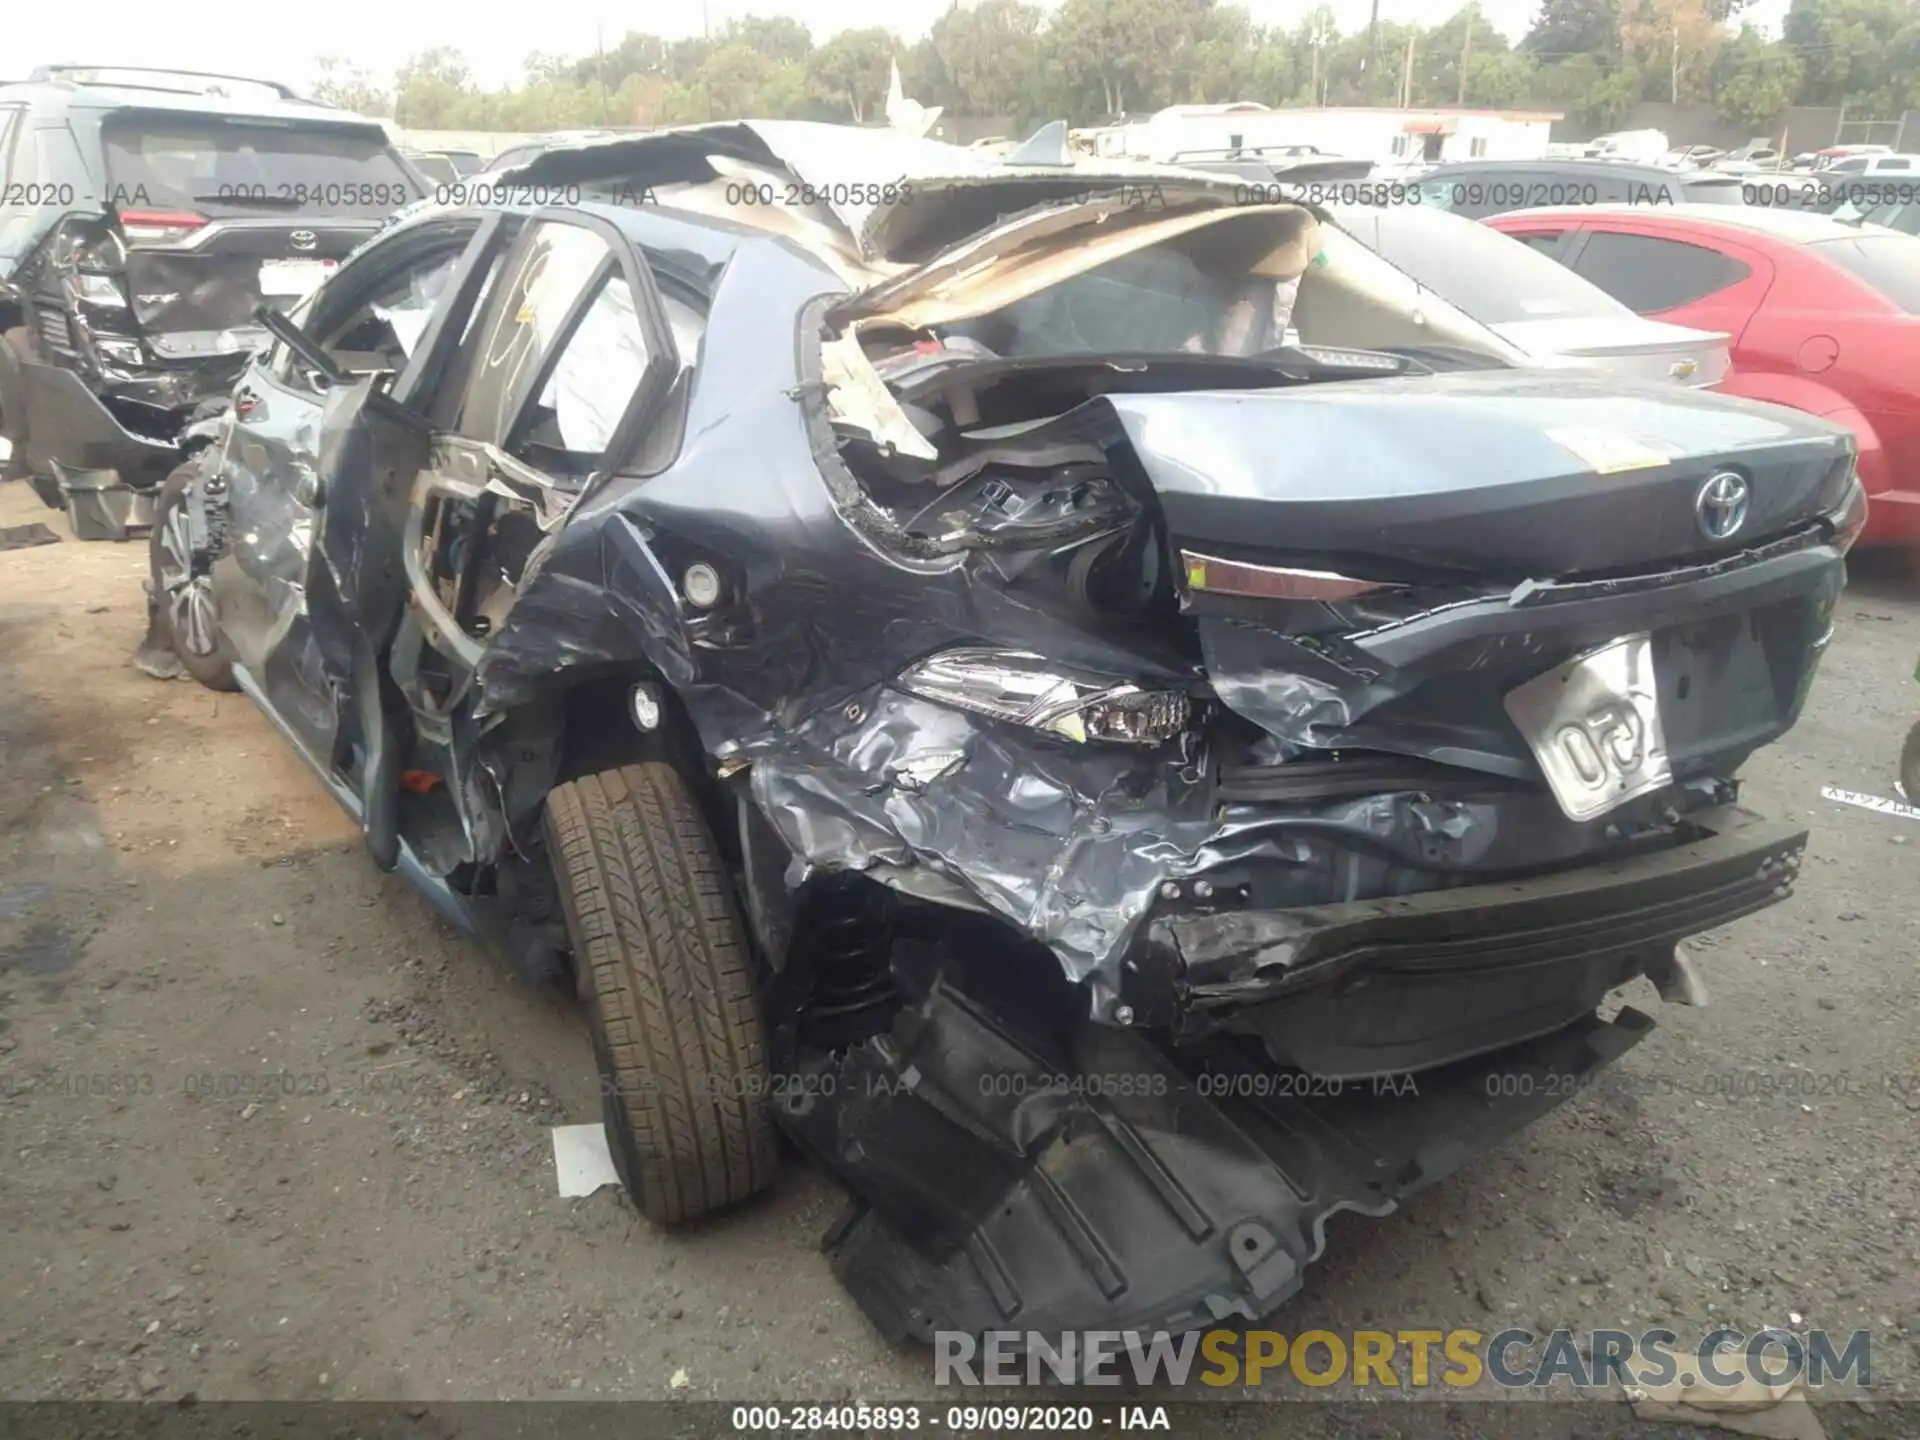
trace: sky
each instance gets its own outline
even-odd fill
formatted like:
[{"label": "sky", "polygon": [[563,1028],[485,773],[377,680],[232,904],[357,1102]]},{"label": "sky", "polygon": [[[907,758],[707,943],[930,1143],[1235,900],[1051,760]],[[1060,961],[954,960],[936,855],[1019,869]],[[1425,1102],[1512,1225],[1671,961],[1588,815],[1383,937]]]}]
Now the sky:
[{"label": "sky", "polygon": [[[360,65],[383,84],[407,57],[431,46],[451,44],[462,51],[474,76],[489,87],[516,82],[530,52],[576,57],[594,52],[597,27],[609,45],[634,28],[678,39],[747,14],[792,16],[806,23],[818,39],[844,28],[883,25],[910,41],[924,34],[952,0],[706,0],[659,6],[610,4],[607,0],[541,0],[537,7],[469,0],[328,0],[322,5],[278,8],[267,24],[246,24],[242,17],[260,13],[245,8],[223,12],[236,23],[208,23],[205,15],[153,0],[92,0],[79,12],[40,0],[15,0],[0,28],[0,79],[23,77],[34,65],[55,62],[188,68],[262,76],[304,88],[313,81],[318,57],[332,55]],[[1455,12],[1465,0],[1380,0],[1381,20],[1435,25]],[[1481,0],[1487,18],[1516,40],[1537,14],[1538,0]],[[1290,25],[1312,10],[1315,0],[1238,0],[1260,24]],[[1330,0],[1343,33],[1363,29],[1368,20],[1370,0]],[[1744,16],[1776,33],[1788,0],[1755,0]]]}]

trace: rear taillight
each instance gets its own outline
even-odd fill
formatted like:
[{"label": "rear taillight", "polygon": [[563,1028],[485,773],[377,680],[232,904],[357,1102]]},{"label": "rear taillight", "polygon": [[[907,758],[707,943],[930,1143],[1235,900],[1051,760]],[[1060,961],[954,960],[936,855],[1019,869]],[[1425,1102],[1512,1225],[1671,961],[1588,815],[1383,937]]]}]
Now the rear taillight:
[{"label": "rear taillight", "polygon": [[119,218],[121,229],[127,240],[135,242],[168,242],[177,240],[208,224],[207,217],[194,212],[125,210],[120,212]]},{"label": "rear taillight", "polygon": [[1835,528],[1835,543],[1843,554],[1852,548],[1865,528],[1868,519],[1869,501],[1863,485],[1854,476],[1840,508],[1831,515],[1830,519]]},{"label": "rear taillight", "polygon": [[1182,549],[1181,557],[1188,590],[1212,594],[1278,600],[1335,602],[1394,587],[1327,571],[1259,565],[1212,556]]}]

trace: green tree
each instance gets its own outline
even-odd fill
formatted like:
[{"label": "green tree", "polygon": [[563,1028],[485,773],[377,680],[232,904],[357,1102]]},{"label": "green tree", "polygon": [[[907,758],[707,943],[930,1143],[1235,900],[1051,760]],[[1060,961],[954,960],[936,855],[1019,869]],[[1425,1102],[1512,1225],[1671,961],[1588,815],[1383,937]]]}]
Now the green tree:
[{"label": "green tree", "polygon": [[1416,69],[1414,104],[1439,106],[1464,105],[1496,106],[1515,102],[1532,88],[1532,65],[1511,58],[1511,46],[1504,34],[1487,19],[1479,4],[1469,4],[1427,33],[1421,46],[1423,59]]},{"label": "green tree", "polygon": [[1911,13],[1902,0],[1793,0],[1783,23],[1783,40],[1802,62],[1803,76],[1797,102],[1806,105],[1828,106],[1841,104],[1870,113],[1889,113],[1905,95],[1906,83],[1897,84],[1892,65],[1893,42],[1910,21]]},{"label": "green tree", "polygon": [[742,44],[773,61],[795,63],[804,62],[815,47],[811,35],[803,22],[788,16],[748,16],[728,22],[717,41],[720,45]]},{"label": "green tree", "polygon": [[891,31],[878,27],[841,31],[812,51],[804,65],[811,96],[834,118],[863,124],[880,114],[885,101],[896,40]]},{"label": "green tree", "polygon": [[1770,42],[1753,26],[1744,26],[1723,44],[1713,66],[1712,85],[1716,109],[1721,116],[1751,134],[1766,133],[1792,102],[1802,77],[1802,63],[1785,44]]},{"label": "green tree", "polygon": [[908,64],[902,67],[903,84],[909,95],[923,103],[943,105],[950,114],[977,116],[1011,115],[1023,121],[1033,118],[1040,99],[1042,10],[1022,0],[981,0],[978,4],[951,7],[936,21],[927,37],[925,63],[910,77]]},{"label": "green tree", "polygon": [[1061,82],[1062,98],[1072,101],[1074,113],[1091,119],[1152,110],[1188,97],[1198,74],[1201,47],[1215,12],[1214,0],[1065,0],[1044,32],[1043,64]]},{"label": "green tree", "polygon": [[1546,59],[1569,59],[1589,56],[1601,61],[1620,55],[1620,0],[1544,0],[1534,24],[1522,40],[1519,48]]},{"label": "green tree", "polygon": [[311,93],[315,99],[361,115],[374,116],[390,116],[393,112],[393,96],[378,86],[363,68],[339,58],[328,56],[317,61],[318,78]]},{"label": "green tree", "polygon": [[1722,36],[1707,0],[1622,0],[1620,54],[1638,65],[1645,76],[1665,75],[1656,97],[1676,104],[1708,97],[1708,76]]},{"label": "green tree", "polygon": [[417,53],[401,66],[397,74],[393,113],[398,123],[409,128],[432,129],[467,128],[475,119],[476,90],[460,52],[451,47],[436,47]]}]

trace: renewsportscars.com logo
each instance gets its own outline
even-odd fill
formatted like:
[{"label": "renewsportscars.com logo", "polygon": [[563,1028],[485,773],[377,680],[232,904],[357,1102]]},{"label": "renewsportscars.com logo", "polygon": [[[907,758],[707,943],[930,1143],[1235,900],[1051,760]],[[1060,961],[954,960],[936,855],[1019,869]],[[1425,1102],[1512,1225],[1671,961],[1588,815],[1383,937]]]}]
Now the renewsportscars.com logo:
[{"label": "renewsportscars.com logo", "polygon": [[1838,1340],[1824,1331],[1716,1329],[1687,1346],[1673,1330],[1556,1329],[1544,1334],[1511,1327],[1497,1332],[1427,1329],[1280,1332],[1265,1330],[1039,1332],[1027,1331],[935,1332],[934,1361],[936,1385],[1005,1386],[1053,1383],[1222,1386],[1282,1384],[1468,1389],[1486,1382],[1503,1389],[1540,1389],[1560,1382],[1585,1389],[1616,1381],[1627,1388],[1658,1389],[1676,1384],[1728,1390],[1756,1380],[1768,1386],[1845,1384],[1871,1386],[1871,1332],[1854,1330]]}]

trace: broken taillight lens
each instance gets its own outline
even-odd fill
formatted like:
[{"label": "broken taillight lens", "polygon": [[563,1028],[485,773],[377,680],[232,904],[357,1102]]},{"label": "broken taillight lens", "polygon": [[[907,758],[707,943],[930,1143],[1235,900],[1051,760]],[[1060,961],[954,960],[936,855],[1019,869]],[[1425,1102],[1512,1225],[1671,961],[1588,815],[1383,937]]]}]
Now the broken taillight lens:
[{"label": "broken taillight lens", "polygon": [[1144,689],[1118,678],[1070,671],[1033,652],[965,647],[939,653],[910,666],[898,679],[899,687],[920,697],[993,718],[1017,723],[1080,743],[1103,741],[1142,745],[1157,745],[1179,734],[1189,722],[1190,706],[1187,696],[1179,691]]},{"label": "broken taillight lens", "polygon": [[1864,487],[1855,475],[1852,480],[1840,507],[1829,517],[1835,528],[1835,543],[1843,554],[1850,550],[1865,528],[1868,519],[1869,501]]},{"label": "broken taillight lens", "polygon": [[1279,600],[1335,602],[1378,591],[1396,588],[1379,582],[1355,578],[1328,571],[1253,564],[1182,549],[1182,567],[1189,590],[1221,595]]},{"label": "broken taillight lens", "polygon": [[208,224],[207,218],[195,212],[125,210],[118,215],[122,232],[129,241],[149,243],[165,243],[177,240]]}]

